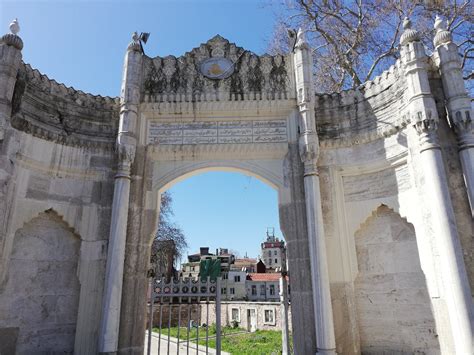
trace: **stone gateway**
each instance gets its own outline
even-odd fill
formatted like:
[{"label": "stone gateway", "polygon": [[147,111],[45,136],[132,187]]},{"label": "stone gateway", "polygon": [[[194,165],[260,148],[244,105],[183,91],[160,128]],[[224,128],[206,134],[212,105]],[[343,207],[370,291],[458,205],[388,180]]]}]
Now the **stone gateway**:
[{"label": "stone gateway", "polygon": [[300,30],[292,52],[285,55],[257,55],[217,36],[180,57],[146,57],[136,34],[126,50],[121,95],[117,98],[94,96],[59,84],[22,61],[18,21],[13,22],[0,44],[0,353],[143,354],[150,250],[159,212],[160,194],[179,180],[206,170],[232,170],[255,176],[278,190],[281,227],[286,241],[291,287],[291,320],[295,354],[377,354],[383,353],[473,354],[474,216],[474,143],[471,102],[463,83],[456,46],[441,20],[435,20],[434,53],[428,57],[417,32],[406,19],[400,45],[400,59],[385,72],[357,89],[334,94],[317,94],[313,91],[311,50]]}]

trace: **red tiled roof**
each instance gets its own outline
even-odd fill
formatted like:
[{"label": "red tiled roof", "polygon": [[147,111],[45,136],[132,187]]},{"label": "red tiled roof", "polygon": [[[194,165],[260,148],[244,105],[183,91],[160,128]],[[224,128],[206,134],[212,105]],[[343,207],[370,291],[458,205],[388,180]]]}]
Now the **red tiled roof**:
[{"label": "red tiled roof", "polygon": [[279,273],[249,273],[248,275],[248,279],[254,281],[279,281],[281,274]]}]

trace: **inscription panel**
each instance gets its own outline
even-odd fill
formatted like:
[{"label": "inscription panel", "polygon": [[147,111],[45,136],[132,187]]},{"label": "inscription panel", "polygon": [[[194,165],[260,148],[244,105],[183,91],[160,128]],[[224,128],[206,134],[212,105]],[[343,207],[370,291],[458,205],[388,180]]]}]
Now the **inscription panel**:
[{"label": "inscription panel", "polygon": [[286,120],[257,120],[255,121],[235,121],[201,122],[166,123],[154,121],[148,121],[148,129],[147,144],[153,144],[175,145],[186,144],[237,144],[260,143],[275,143],[287,141],[287,125]]}]

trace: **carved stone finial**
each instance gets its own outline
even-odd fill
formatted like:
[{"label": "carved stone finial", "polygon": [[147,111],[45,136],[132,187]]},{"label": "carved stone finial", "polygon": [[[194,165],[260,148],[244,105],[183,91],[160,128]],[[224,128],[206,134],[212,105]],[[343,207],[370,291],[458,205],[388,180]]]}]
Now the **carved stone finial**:
[{"label": "carved stone finial", "polygon": [[308,46],[308,44],[305,37],[305,34],[302,28],[299,28],[297,32],[295,48],[307,48]]},{"label": "carved stone finial", "polygon": [[403,28],[404,30],[411,29],[411,20],[407,17],[405,17],[403,23]]},{"label": "carved stone finial", "polygon": [[129,44],[127,48],[128,51],[136,51],[141,52],[140,38],[137,32],[133,32],[132,36],[132,40]]},{"label": "carved stone finial", "polygon": [[404,21],[403,22],[403,27],[404,31],[400,38],[400,43],[402,46],[407,44],[411,42],[419,41],[420,40],[420,36],[418,32],[414,29],[412,29],[411,24],[411,22],[408,17],[405,17]]},{"label": "carved stone finial", "polygon": [[17,35],[20,30],[20,26],[19,25],[18,20],[16,17],[9,26],[9,28],[12,34]]},{"label": "carved stone finial", "polygon": [[442,30],[444,30],[447,28],[444,25],[442,20],[440,16],[438,15],[436,15],[435,20],[434,27],[436,30],[438,32]]},{"label": "carved stone finial", "polygon": [[435,20],[434,27],[436,31],[436,34],[433,41],[435,48],[443,44],[450,42],[452,42],[452,35],[450,31],[448,31],[446,26],[443,20],[437,15]]},{"label": "carved stone finial", "polygon": [[3,43],[7,45],[12,46],[20,51],[23,47],[23,43],[20,37],[17,35],[20,30],[20,27],[17,19],[16,19],[12,21],[13,22],[9,25],[10,33],[3,35],[1,39]]}]

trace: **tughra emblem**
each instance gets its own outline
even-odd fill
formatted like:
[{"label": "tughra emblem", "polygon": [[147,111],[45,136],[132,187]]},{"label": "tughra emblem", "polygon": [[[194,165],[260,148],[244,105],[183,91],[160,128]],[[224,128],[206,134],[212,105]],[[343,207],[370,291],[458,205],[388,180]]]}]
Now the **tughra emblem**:
[{"label": "tughra emblem", "polygon": [[202,74],[208,78],[213,79],[224,79],[228,77],[233,74],[234,70],[234,63],[230,60],[226,58],[210,58],[205,60],[201,63],[200,70]]}]

